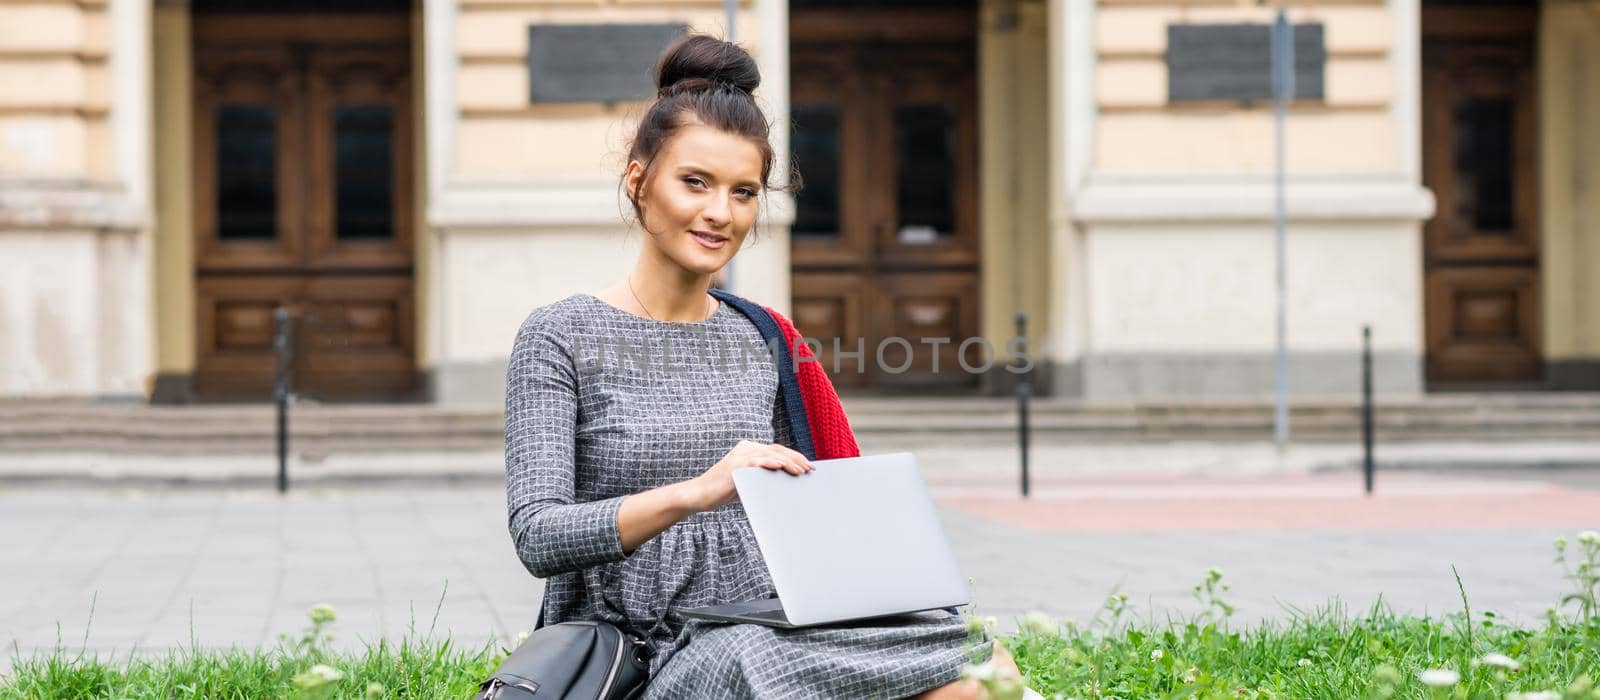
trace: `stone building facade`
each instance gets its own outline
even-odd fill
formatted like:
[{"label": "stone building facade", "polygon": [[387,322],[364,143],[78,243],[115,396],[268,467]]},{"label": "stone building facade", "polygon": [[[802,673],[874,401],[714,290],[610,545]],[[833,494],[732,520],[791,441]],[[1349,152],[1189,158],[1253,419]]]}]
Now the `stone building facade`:
[{"label": "stone building facade", "polygon": [[[0,397],[180,402],[264,399],[273,371],[273,310],[286,307],[300,320],[295,373],[302,392],[319,398],[493,405],[501,401],[505,359],[518,324],[533,306],[611,283],[630,266],[641,232],[625,223],[618,182],[630,127],[648,102],[628,76],[645,77],[659,37],[687,29],[733,36],[759,59],[765,81],[756,95],[774,123],[780,174],[795,164],[807,186],[766,197],[757,234],[720,283],[789,313],[833,361],[832,338],[841,338],[839,384],[861,393],[1006,391],[1017,313],[1026,314],[1036,379],[1052,394],[1099,402],[1258,399],[1271,395],[1274,341],[1274,134],[1271,101],[1252,91],[1273,6],[1202,0],[744,0],[729,18],[721,0],[157,0],[7,0],[0,3],[0,345]],[[1485,3],[1333,0],[1285,4],[1296,30],[1300,92],[1289,108],[1286,131],[1288,344],[1295,397],[1350,396],[1356,389],[1362,326],[1372,326],[1379,392],[1396,398],[1452,389],[1600,390],[1600,135],[1600,0]],[[986,373],[951,368],[984,364],[978,336],[997,351]]]}]

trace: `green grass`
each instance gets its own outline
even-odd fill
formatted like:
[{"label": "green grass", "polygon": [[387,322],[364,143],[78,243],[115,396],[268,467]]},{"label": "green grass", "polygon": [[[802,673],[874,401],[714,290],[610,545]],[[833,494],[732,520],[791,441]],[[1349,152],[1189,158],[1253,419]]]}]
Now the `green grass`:
[{"label": "green grass", "polygon": [[[1474,612],[1458,574],[1462,611],[1438,619],[1395,615],[1381,600],[1363,615],[1351,616],[1337,602],[1311,613],[1263,623],[1242,632],[1229,629],[1228,620],[1236,610],[1224,598],[1229,588],[1216,568],[1192,589],[1201,613],[1161,625],[1124,625],[1131,611],[1127,594],[1114,593],[1086,627],[1035,613],[1019,619],[1019,634],[1000,638],[1016,659],[1027,686],[1050,698],[1312,698],[1334,700],[1402,698],[1502,699],[1522,696],[1567,700],[1600,700],[1600,581],[1600,534],[1588,530],[1578,535],[1576,556],[1570,557],[1566,538],[1555,540],[1556,562],[1573,589],[1548,608],[1543,625],[1529,629],[1507,625],[1492,611]],[[997,698],[1020,698],[1021,687],[988,664],[968,666],[966,674],[981,679]],[[982,639],[994,620],[971,618],[968,625],[974,641]]]},{"label": "green grass", "polygon": [[[1193,591],[1201,613],[1162,624],[1125,622],[1134,617],[1127,594],[1114,594],[1086,625],[1033,613],[1019,619],[1019,633],[999,637],[1016,659],[1028,686],[1050,698],[1310,698],[1340,700],[1379,698],[1516,698],[1518,693],[1553,693],[1534,697],[1568,700],[1600,700],[1594,681],[1600,674],[1600,534],[1584,532],[1577,561],[1568,562],[1565,540],[1557,541],[1557,558],[1574,590],[1551,606],[1543,623],[1529,628],[1507,625],[1492,611],[1473,611],[1463,587],[1461,611],[1438,619],[1396,615],[1380,601],[1363,614],[1351,615],[1339,604],[1234,631],[1228,624],[1234,612],[1220,571],[1212,569]],[[59,647],[51,654],[13,658],[11,674],[0,678],[0,700],[47,698],[466,698],[506,655],[508,649],[493,641],[471,649],[410,630],[397,644],[384,640],[353,653],[327,650],[334,610],[316,605],[305,633],[270,650],[189,650],[112,664]],[[992,665],[968,666],[1000,700],[1019,697],[1020,685],[995,673]],[[993,618],[968,617],[973,640],[981,640],[993,630]],[[1423,681],[1425,671],[1453,671],[1455,681],[1431,686]]]},{"label": "green grass", "polygon": [[[1563,623],[1533,630],[1503,626],[1489,613],[1474,619],[1478,627],[1468,640],[1464,614],[1443,620],[1396,616],[1381,605],[1358,617],[1345,616],[1337,606],[1285,622],[1267,622],[1244,632],[1231,631],[1213,622],[1180,622],[1160,627],[1138,626],[1104,634],[1068,627],[1045,631],[1037,621],[1002,641],[1015,656],[1029,686],[1049,697],[1056,693],[1069,698],[1322,698],[1345,700],[1360,698],[1503,698],[1517,691],[1565,690],[1577,683],[1569,698],[1600,698],[1584,688],[1585,676],[1600,668],[1600,617],[1580,624]],[[1419,673],[1432,668],[1458,671],[1460,682],[1449,688],[1435,689],[1423,684]],[[1515,671],[1481,662],[1490,653],[1500,653],[1518,663]]]},{"label": "green grass", "polygon": [[24,698],[239,699],[314,697],[366,698],[369,684],[382,684],[375,697],[412,698],[470,698],[476,687],[498,664],[497,650],[486,647],[474,650],[463,649],[446,640],[377,644],[357,654],[328,656],[325,664],[342,672],[341,680],[312,688],[295,684],[294,678],[312,666],[293,656],[276,652],[225,651],[180,652],[163,658],[135,659],[123,664],[108,664],[92,658],[78,658],[66,653],[16,661],[12,677],[0,684],[0,699]]}]

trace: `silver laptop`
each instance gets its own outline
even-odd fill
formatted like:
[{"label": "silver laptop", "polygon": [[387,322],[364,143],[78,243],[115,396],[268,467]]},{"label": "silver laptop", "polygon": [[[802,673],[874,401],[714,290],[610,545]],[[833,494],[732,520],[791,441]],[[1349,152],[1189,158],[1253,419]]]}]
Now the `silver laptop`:
[{"label": "silver laptop", "polygon": [[902,453],[813,461],[816,470],[798,476],[762,468],[737,469],[732,476],[779,597],[682,610],[686,617],[794,628],[894,615],[969,604],[969,592],[911,453]]}]

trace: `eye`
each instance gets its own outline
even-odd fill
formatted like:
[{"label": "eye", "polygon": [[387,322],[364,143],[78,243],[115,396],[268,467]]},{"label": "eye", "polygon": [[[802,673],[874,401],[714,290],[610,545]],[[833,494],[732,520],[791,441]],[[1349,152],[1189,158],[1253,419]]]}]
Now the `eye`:
[{"label": "eye", "polygon": [[757,194],[755,190],[751,188],[745,187],[747,188],[741,188],[736,192],[745,198],[754,198]]},{"label": "eye", "polygon": [[704,182],[698,177],[694,176],[689,176],[684,178],[684,182],[697,186],[704,186]]}]

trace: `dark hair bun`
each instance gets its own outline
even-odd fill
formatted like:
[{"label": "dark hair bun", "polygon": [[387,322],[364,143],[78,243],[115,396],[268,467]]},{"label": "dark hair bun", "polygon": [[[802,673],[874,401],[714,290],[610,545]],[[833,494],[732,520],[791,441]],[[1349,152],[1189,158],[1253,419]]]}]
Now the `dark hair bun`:
[{"label": "dark hair bun", "polygon": [[760,73],[756,62],[746,50],[736,44],[703,34],[688,34],[676,40],[664,49],[654,71],[659,95],[718,88],[722,83],[748,94],[753,92],[760,84]]}]

